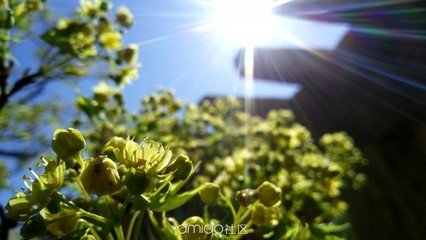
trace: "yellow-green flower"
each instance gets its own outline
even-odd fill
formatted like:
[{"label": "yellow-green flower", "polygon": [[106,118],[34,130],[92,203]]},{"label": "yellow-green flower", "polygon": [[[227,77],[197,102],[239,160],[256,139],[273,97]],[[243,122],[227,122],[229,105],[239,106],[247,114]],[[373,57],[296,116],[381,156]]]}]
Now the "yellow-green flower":
[{"label": "yellow-green flower", "polygon": [[82,57],[91,57],[96,55],[97,53],[96,47],[94,46],[95,38],[87,32],[78,32],[74,34],[69,38],[69,42],[70,46],[74,52],[74,53],[78,54]]},{"label": "yellow-green flower", "polygon": [[342,182],[340,179],[332,178],[326,178],[322,180],[322,187],[323,187],[326,194],[331,197],[336,197],[340,195],[340,187],[342,186]]},{"label": "yellow-green flower", "polygon": [[[29,211],[32,210],[33,206],[37,204],[45,205],[49,203],[47,200],[51,194],[60,189],[62,185],[64,180],[65,170],[65,164],[62,160],[60,164],[55,161],[46,162],[45,172],[39,176],[32,169],[31,171],[35,178],[34,180],[27,176],[25,182],[28,189],[26,192],[18,192],[14,198],[10,199],[6,207],[8,211],[8,215],[13,219],[25,219]],[[32,181],[32,185],[28,183],[27,180]]]},{"label": "yellow-green flower", "polygon": [[132,65],[130,66],[126,66],[121,69],[118,74],[117,79],[117,84],[124,84],[131,83],[131,82],[139,77],[138,70],[138,66],[136,65]]},{"label": "yellow-green flower", "polygon": [[72,20],[66,19],[59,19],[57,23],[57,29],[62,30],[63,30],[69,27],[72,22]]},{"label": "yellow-green flower", "polygon": [[103,104],[107,103],[111,97],[119,91],[118,89],[111,87],[103,81],[101,82],[93,88],[94,98],[98,103]]},{"label": "yellow-green flower", "polygon": [[91,0],[93,1],[85,0],[81,0],[80,2],[80,6],[79,11],[80,13],[87,16],[91,18],[95,17],[99,12],[100,14],[101,5],[102,1],[98,0]]},{"label": "yellow-green flower", "polygon": [[122,35],[118,32],[114,31],[110,31],[108,32],[102,33],[100,36],[100,42],[107,50],[112,51],[121,49],[122,45]]},{"label": "yellow-green flower", "polygon": [[279,215],[277,209],[276,209],[272,207],[265,207],[264,205],[260,204],[254,204],[252,208],[251,216],[251,220],[255,226],[262,227],[266,227],[271,228],[277,225],[278,223]]},{"label": "yellow-green flower", "polygon": [[[152,142],[144,141],[139,145],[128,137],[125,141],[124,148],[122,145],[122,141],[117,138],[112,142],[110,141],[106,146],[105,150],[112,150],[117,160],[124,164],[128,168],[133,168],[137,169],[142,170],[150,175],[155,175],[159,172],[164,171],[170,162],[172,154],[172,152],[159,144]],[[113,145],[114,142],[119,143],[118,147]]]}]

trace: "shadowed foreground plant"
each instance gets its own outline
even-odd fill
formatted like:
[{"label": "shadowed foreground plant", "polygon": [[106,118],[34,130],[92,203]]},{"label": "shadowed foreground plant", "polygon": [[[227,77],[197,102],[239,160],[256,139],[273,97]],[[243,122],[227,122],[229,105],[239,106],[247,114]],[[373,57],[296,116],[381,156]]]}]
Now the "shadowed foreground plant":
[{"label": "shadowed foreground plant", "polygon": [[[172,210],[182,205],[207,186],[203,186],[189,192],[179,192],[193,174],[197,168],[185,155],[177,154],[173,155],[169,149],[150,141],[143,141],[140,145],[131,139],[114,138],[105,146],[105,155],[93,157],[83,160],[79,154],[85,146],[83,137],[77,129],[70,128],[57,130],[52,141],[52,147],[58,157],[55,161],[42,158],[38,166],[44,166],[44,172],[37,174],[35,170],[30,169],[33,177],[24,176],[27,189],[16,193],[15,197],[10,200],[6,208],[9,217],[17,220],[24,221],[24,225],[21,229],[21,235],[27,238],[39,237],[47,234],[59,237],[66,236],[76,239],[90,234],[97,238],[104,239],[112,237],[118,239],[124,239],[123,228],[122,224],[124,215],[131,215],[135,218],[142,217],[145,212],[149,211],[162,212]],[[131,225],[127,227],[127,234],[131,237],[133,230],[137,235],[141,229],[133,229],[135,220]],[[61,191],[68,192],[73,191],[68,198]],[[69,160],[74,160],[74,165],[66,165]],[[129,205],[134,206],[135,211],[129,211]]]},{"label": "shadowed foreground plant", "polygon": [[[306,132],[297,126],[294,130],[288,129],[286,142],[277,141],[286,146],[293,141],[292,151],[279,154],[271,149],[267,152],[261,147],[256,152],[236,149],[233,154],[222,159],[217,158],[204,164],[201,174],[194,175],[200,167],[200,160],[196,165],[186,154],[176,153],[158,143],[146,139],[138,143],[129,135],[125,138],[113,137],[106,143],[98,156],[91,156],[83,136],[79,130],[73,128],[56,130],[51,145],[58,158],[52,160],[42,158],[37,166],[44,166],[44,171],[30,169],[33,177],[24,176],[27,189],[19,192],[9,202],[6,208],[9,217],[22,222],[21,235],[30,238],[50,235],[67,239],[172,239],[181,240],[204,239],[243,239],[248,236],[257,239],[339,239],[348,225],[338,218],[346,211],[347,205],[339,198],[341,186],[346,182],[345,178],[352,179],[349,172],[351,165],[339,158],[340,163],[333,160],[333,153],[343,157],[352,149],[351,141],[343,135],[328,135],[321,141],[330,153],[324,155],[311,143],[302,143],[307,139]],[[204,205],[202,214],[189,211],[182,214],[181,210],[194,203],[193,198],[198,195],[200,200],[197,205]],[[270,156],[269,160],[278,160],[265,165],[265,156]],[[300,153],[298,145],[308,147]],[[291,141],[291,136],[298,138]],[[257,155],[256,159],[249,159]]]},{"label": "shadowed foreground plant", "polygon": [[[137,115],[125,113],[120,95],[101,97],[97,88],[92,98],[78,99],[77,103],[89,120],[88,131],[83,134],[74,128],[56,130],[51,146],[57,155],[56,159],[42,159],[38,166],[46,166],[43,173],[31,168],[33,178],[25,177],[27,190],[17,193],[7,206],[8,214],[11,218],[24,222],[22,234],[29,237],[48,235],[70,239],[178,239],[345,239],[349,226],[346,214],[348,206],[341,196],[342,189],[359,188],[366,179],[355,168],[365,160],[345,133],[325,134],[317,146],[305,127],[294,122],[291,112],[284,110],[272,111],[265,119],[258,116],[247,117],[236,99],[219,99],[214,102],[204,102],[197,106],[180,104],[169,91],[154,94],[145,99],[141,113]],[[27,234],[26,229],[40,224],[46,226],[45,230]],[[134,138],[124,132],[126,127],[136,134]],[[133,140],[144,136],[150,137],[140,142]]]}]

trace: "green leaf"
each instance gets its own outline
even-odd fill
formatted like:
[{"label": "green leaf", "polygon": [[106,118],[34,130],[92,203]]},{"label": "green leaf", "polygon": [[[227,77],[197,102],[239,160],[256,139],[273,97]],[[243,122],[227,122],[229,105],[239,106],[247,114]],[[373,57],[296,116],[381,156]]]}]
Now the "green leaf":
[{"label": "green leaf", "polygon": [[202,185],[193,190],[189,191],[183,193],[170,195],[165,203],[160,206],[151,210],[158,211],[169,211],[177,208],[183,205],[184,204],[196,195],[198,194],[198,192],[205,188],[206,185]]}]

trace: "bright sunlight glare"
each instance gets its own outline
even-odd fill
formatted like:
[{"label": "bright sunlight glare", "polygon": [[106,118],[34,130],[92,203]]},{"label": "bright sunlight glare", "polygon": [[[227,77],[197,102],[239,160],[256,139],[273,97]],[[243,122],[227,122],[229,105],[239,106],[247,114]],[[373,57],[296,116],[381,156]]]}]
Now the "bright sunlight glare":
[{"label": "bright sunlight glare", "polygon": [[242,46],[262,44],[274,37],[275,34],[280,31],[278,20],[278,16],[274,15],[272,11],[272,8],[277,6],[276,3],[269,0],[213,0],[212,7],[213,13],[208,23],[211,28],[218,33],[221,37],[234,44],[242,45]]}]

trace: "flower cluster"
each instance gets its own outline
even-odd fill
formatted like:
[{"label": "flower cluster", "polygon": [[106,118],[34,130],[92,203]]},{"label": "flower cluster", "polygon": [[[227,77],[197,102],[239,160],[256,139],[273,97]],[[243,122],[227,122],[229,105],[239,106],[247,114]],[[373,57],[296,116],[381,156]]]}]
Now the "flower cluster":
[{"label": "flower cluster", "polygon": [[[333,237],[343,237],[348,226],[345,216],[349,205],[340,197],[343,189],[362,187],[365,176],[357,171],[357,166],[361,166],[365,161],[349,136],[344,133],[325,134],[317,145],[307,129],[294,121],[293,114],[287,110],[271,111],[266,117],[248,116],[242,109],[240,100],[229,98],[203,102],[198,105],[185,105],[175,98],[171,92],[162,91],[142,99],[142,111],[136,115],[127,115],[109,108],[117,102],[114,98],[100,110],[110,117],[108,122],[100,118],[92,118],[92,123],[96,124],[94,131],[86,133],[96,142],[100,142],[113,136],[126,134],[121,127],[125,121],[137,138],[146,136],[155,141],[161,143],[188,155],[196,162],[201,162],[199,172],[190,180],[194,190],[198,192],[201,201],[207,206],[204,210],[203,220],[206,225],[220,224],[224,226],[237,222],[248,226],[249,233],[257,239],[269,238],[274,239],[303,239]],[[154,173],[153,169],[142,160],[143,153],[133,151],[128,139],[116,137],[106,144],[107,148],[93,146],[91,151],[106,154],[111,158],[123,158],[114,152],[113,147],[129,149],[123,154],[136,156],[123,164],[132,172],[145,182],[150,182],[150,172]],[[179,239],[180,234],[175,228],[180,225],[174,218],[162,216],[160,222],[154,214],[150,219],[160,236],[169,239]],[[172,213],[178,219],[199,216],[199,212],[183,205]],[[185,167],[185,158],[181,158],[179,162]],[[141,205],[145,206],[147,201],[142,201]],[[181,195],[182,200],[187,195]]]},{"label": "flower cluster", "polygon": [[83,76],[87,74],[92,63],[95,58],[104,60],[111,70],[107,77],[120,86],[130,82],[138,77],[137,71],[139,67],[137,63],[138,48],[137,45],[132,44],[128,46],[123,45],[122,37],[125,30],[133,25],[133,17],[130,11],[126,8],[122,7],[116,12],[115,17],[110,16],[112,5],[110,1],[104,0],[82,0],[76,14],[73,18],[66,18],[59,19],[56,26],[48,30],[42,35],[42,39],[48,44],[57,48],[65,61],[59,65],[65,74],[77,76]]},{"label": "flower cluster", "polygon": [[[38,166],[45,166],[43,174],[37,174],[35,170],[30,169],[33,177],[24,177],[27,189],[16,193],[15,197],[10,200],[6,208],[9,218],[25,222],[21,230],[21,235],[27,238],[32,238],[50,234],[58,237],[67,236],[77,239],[94,234],[103,239],[109,237],[111,232],[108,228],[115,229],[115,237],[121,239],[123,233],[121,225],[117,227],[126,211],[129,204],[138,212],[151,211],[169,211],[179,207],[201,192],[204,200],[212,202],[215,194],[218,195],[218,187],[214,184],[207,184],[187,192],[180,192],[197,168],[187,156],[182,154],[173,154],[171,150],[155,142],[145,140],[138,144],[128,136],[127,138],[114,137],[104,146],[102,154],[96,157],[82,158],[87,143],[79,130],[73,128],[56,130],[52,139],[52,148],[58,158],[54,160],[42,159]],[[72,189],[78,192],[77,198],[74,193],[67,197],[62,192],[68,192]],[[110,211],[106,215],[104,209],[109,207]],[[116,208],[118,202],[122,204],[121,208]],[[133,213],[136,217],[140,213]]]}]

